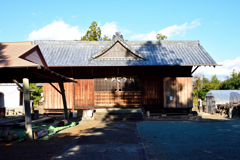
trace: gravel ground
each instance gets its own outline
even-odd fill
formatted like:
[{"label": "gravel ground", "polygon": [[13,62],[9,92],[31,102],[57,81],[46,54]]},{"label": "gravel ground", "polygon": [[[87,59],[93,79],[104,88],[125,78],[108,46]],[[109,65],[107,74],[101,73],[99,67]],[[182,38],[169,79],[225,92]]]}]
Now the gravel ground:
[{"label": "gravel ground", "polygon": [[87,133],[81,136],[77,141],[60,152],[51,159],[60,159],[73,160],[77,159],[86,160],[146,160],[147,158],[143,145],[141,147],[139,139],[139,134],[136,129],[136,123],[126,122],[110,122],[106,123],[102,122],[92,129]]},{"label": "gravel ground", "polygon": [[137,123],[138,129],[144,142],[147,153],[150,160],[160,159],[163,160],[167,159],[176,160],[188,160],[208,159],[206,160],[217,159],[240,159],[239,151],[240,147],[240,120],[230,120],[223,122],[158,122],[141,122]]}]

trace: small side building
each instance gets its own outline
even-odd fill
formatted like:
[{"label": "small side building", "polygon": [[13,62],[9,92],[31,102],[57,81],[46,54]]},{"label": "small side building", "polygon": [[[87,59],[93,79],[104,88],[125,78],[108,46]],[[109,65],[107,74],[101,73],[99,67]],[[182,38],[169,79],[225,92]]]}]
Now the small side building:
[{"label": "small side building", "polygon": [[21,92],[21,91],[15,83],[0,83],[0,108],[6,108],[6,111],[10,110],[14,110],[18,111],[23,112],[23,92]]},{"label": "small side building", "polygon": [[210,113],[215,113],[217,109],[217,105],[222,104],[222,105],[227,103],[230,104],[240,104],[240,90],[211,90],[206,94],[205,101],[205,112]]}]

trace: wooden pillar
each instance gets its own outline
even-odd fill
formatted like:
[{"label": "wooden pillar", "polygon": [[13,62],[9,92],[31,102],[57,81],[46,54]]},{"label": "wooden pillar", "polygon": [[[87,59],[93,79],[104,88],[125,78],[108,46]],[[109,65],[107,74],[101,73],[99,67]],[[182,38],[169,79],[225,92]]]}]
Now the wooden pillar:
[{"label": "wooden pillar", "polygon": [[64,86],[63,82],[59,82],[59,84],[61,92],[63,102],[65,117],[65,119],[69,121],[68,113],[66,99],[65,93]]},{"label": "wooden pillar", "polygon": [[23,84],[24,100],[25,116],[25,122],[26,134],[26,138],[28,141],[32,141],[33,140],[32,131],[31,113],[30,104],[30,99],[29,84],[29,80],[28,78],[24,78],[23,80]]}]

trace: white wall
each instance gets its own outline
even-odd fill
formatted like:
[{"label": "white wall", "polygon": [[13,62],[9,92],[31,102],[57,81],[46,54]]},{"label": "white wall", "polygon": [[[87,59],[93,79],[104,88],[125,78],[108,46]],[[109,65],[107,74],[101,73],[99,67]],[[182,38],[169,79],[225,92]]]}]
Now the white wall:
[{"label": "white wall", "polygon": [[0,94],[0,102],[1,100],[0,105],[1,105],[0,107],[12,107],[10,108],[15,107],[20,107],[20,92],[17,88],[17,85],[15,84],[0,84],[0,92],[2,92],[2,94]]}]

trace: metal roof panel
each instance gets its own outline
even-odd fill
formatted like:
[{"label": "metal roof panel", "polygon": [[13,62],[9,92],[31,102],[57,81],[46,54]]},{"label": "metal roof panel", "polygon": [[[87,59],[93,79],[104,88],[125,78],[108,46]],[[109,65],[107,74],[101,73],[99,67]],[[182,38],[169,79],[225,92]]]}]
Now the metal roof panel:
[{"label": "metal roof panel", "polygon": [[38,44],[46,61],[49,66],[122,66],[131,65],[135,66],[144,65],[200,65],[218,65],[212,58],[204,49],[200,44],[199,41],[125,41],[129,46],[137,52],[145,56],[146,60],[119,60],[115,59],[105,60],[97,60],[99,59],[92,60],[88,60],[95,54],[102,50],[110,42],[100,41],[42,41],[35,41],[35,44]]}]

